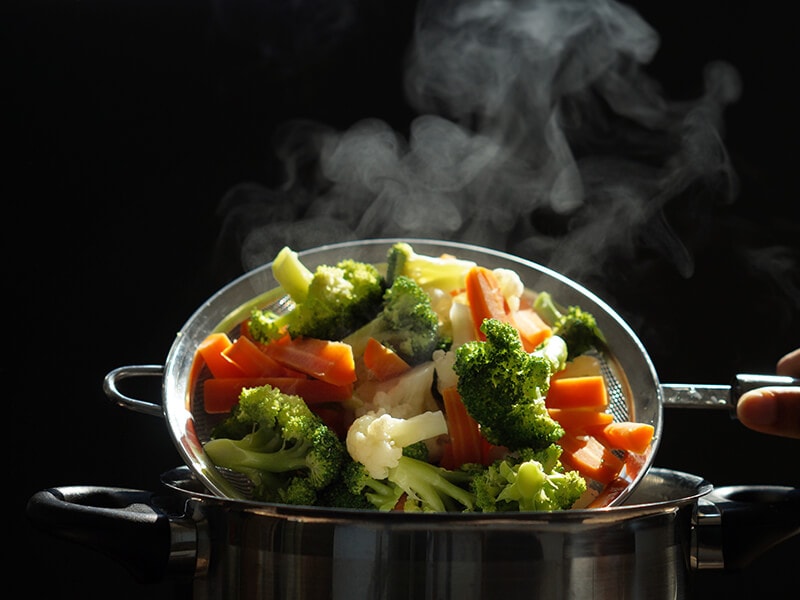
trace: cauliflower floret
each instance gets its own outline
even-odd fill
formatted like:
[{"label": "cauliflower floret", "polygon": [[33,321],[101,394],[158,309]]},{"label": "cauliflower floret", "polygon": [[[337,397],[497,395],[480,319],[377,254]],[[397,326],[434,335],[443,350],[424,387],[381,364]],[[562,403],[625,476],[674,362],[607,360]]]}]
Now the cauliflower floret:
[{"label": "cauliflower floret", "polygon": [[513,311],[518,310],[520,305],[520,299],[524,291],[524,286],[518,274],[513,270],[501,268],[497,268],[492,271],[497,279],[504,297],[509,307]]},{"label": "cauliflower floret", "polygon": [[429,361],[415,367],[399,376],[383,382],[367,381],[359,385],[353,394],[361,404],[355,409],[356,416],[362,415],[368,412],[383,411],[397,418],[408,418],[422,413],[426,411],[437,410],[438,406],[432,392],[432,388],[435,369],[433,361]]},{"label": "cauliflower floret", "polygon": [[426,412],[407,419],[396,418],[384,412],[370,412],[356,419],[349,428],[346,439],[346,445],[348,452],[353,459],[363,464],[370,476],[378,480],[387,478],[389,470],[397,466],[404,447],[420,441],[427,440],[447,433],[447,424],[442,411]]}]

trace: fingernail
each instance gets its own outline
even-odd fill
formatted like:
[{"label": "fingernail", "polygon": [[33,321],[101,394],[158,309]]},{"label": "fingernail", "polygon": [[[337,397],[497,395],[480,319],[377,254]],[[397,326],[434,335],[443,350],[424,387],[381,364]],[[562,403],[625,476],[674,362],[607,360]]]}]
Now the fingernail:
[{"label": "fingernail", "polygon": [[745,394],[740,398],[737,409],[739,419],[753,424],[764,425],[770,425],[775,423],[777,419],[777,405],[773,394],[766,391],[752,391]]}]

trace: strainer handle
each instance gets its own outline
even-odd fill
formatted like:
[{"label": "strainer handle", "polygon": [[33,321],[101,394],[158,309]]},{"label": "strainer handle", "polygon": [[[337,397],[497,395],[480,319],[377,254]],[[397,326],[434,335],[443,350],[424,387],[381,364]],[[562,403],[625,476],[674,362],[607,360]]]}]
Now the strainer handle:
[{"label": "strainer handle", "polygon": [[104,379],[103,388],[107,397],[119,405],[134,411],[154,416],[163,417],[163,408],[161,404],[136,399],[122,393],[118,388],[118,383],[126,378],[146,376],[163,378],[163,365],[130,365],[116,368],[108,373]]}]

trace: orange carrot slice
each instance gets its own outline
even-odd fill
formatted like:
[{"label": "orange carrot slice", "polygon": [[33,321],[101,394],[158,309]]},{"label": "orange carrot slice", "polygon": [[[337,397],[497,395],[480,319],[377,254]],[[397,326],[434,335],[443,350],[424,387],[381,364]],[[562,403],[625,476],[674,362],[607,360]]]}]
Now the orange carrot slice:
[{"label": "orange carrot slice", "polygon": [[466,292],[474,326],[478,331],[479,339],[485,340],[485,335],[479,330],[485,319],[491,318],[508,322],[508,307],[499,283],[495,275],[490,269],[478,265],[469,270],[465,278]]},{"label": "orange carrot slice", "polygon": [[510,318],[520,334],[524,347],[527,352],[531,352],[547,339],[552,336],[552,330],[533,309],[527,308],[510,312]]},{"label": "orange carrot slice", "polygon": [[284,366],[334,385],[345,385],[354,383],[356,379],[355,364],[351,345],[342,342],[325,340],[313,338],[296,338],[265,346],[265,351],[273,358]]},{"label": "orange carrot slice", "polygon": [[217,414],[228,413],[238,401],[242,389],[262,386],[268,384],[279,389],[284,393],[300,396],[310,405],[323,403],[344,401],[352,396],[352,384],[341,386],[336,386],[323,381],[307,378],[281,377],[235,377],[233,378],[212,378],[203,382],[203,397],[205,411],[210,414]]},{"label": "orange carrot slice", "polygon": [[560,460],[566,469],[578,471],[584,478],[596,481],[603,485],[610,483],[620,472],[624,465],[623,460],[614,455],[610,450],[591,435],[574,435],[566,432],[558,442],[563,450]]},{"label": "orange carrot slice", "polygon": [[397,376],[411,369],[409,364],[391,349],[383,345],[377,340],[373,338],[369,338],[366,344],[363,356],[364,364],[376,380],[383,381]]},{"label": "orange carrot slice", "polygon": [[551,408],[583,408],[604,410],[608,405],[608,398],[604,378],[599,376],[589,376],[551,379],[549,389],[545,399],[546,407]]},{"label": "orange carrot slice", "polygon": [[455,386],[450,386],[442,390],[443,405],[447,421],[451,452],[448,458],[452,460],[452,464],[445,468],[455,469],[466,463],[482,463],[483,449],[482,438],[478,424],[468,413]]},{"label": "orange carrot slice", "polygon": [[587,433],[588,428],[599,427],[603,427],[613,422],[613,416],[609,413],[601,411],[589,409],[550,408],[548,411],[551,417],[559,423],[565,430],[575,434]]},{"label": "orange carrot slice", "polygon": [[611,449],[624,450],[639,454],[644,453],[649,447],[654,435],[654,427],[649,424],[627,421],[610,423],[594,433],[599,440]]},{"label": "orange carrot slice", "polygon": [[238,338],[227,348],[222,351],[222,355],[240,367],[244,376],[249,377],[281,376],[286,374],[286,369],[264,352],[263,352],[259,346],[247,337],[242,336]]},{"label": "orange carrot slice", "polygon": [[244,376],[242,369],[222,353],[233,344],[226,333],[210,333],[198,346],[197,353],[201,356],[214,377],[240,377]]}]

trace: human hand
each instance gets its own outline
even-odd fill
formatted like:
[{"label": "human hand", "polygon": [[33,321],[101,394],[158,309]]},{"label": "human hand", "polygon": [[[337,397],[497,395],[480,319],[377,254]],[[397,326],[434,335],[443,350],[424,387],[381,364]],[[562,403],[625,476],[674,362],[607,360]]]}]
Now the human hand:
[{"label": "human hand", "polygon": [[[737,405],[737,417],[742,424],[755,431],[780,436],[800,439],[800,387],[793,387],[764,387],[749,391],[741,396]],[[776,368],[776,374],[785,376],[800,377],[800,347],[781,358],[778,362]]]}]

